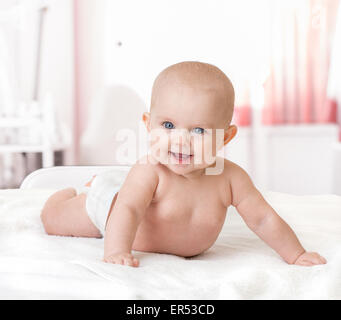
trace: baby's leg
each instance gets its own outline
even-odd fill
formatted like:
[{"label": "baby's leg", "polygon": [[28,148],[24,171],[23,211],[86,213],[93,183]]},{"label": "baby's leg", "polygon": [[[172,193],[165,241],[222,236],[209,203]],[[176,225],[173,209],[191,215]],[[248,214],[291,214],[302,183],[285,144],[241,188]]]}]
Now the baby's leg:
[{"label": "baby's leg", "polygon": [[81,237],[91,237],[100,238],[101,236],[100,232],[92,222],[88,216],[86,209],[86,194],[84,193],[77,195],[76,190],[72,188],[68,188],[59,191],[51,195],[46,202],[42,210],[41,217],[45,230],[50,235],[70,236]]}]

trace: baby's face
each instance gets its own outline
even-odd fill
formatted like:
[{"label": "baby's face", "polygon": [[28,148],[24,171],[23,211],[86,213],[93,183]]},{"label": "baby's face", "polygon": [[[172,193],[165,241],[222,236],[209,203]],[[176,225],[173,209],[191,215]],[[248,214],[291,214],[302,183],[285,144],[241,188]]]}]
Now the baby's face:
[{"label": "baby's face", "polygon": [[145,121],[148,129],[151,135],[151,153],[154,158],[166,166],[175,173],[184,175],[200,169],[204,169],[214,164],[217,153],[224,145],[224,135],[229,127],[229,122],[226,117],[226,102],[215,86],[194,86],[186,85],[170,84],[161,89],[153,106],[150,114],[145,114]]}]

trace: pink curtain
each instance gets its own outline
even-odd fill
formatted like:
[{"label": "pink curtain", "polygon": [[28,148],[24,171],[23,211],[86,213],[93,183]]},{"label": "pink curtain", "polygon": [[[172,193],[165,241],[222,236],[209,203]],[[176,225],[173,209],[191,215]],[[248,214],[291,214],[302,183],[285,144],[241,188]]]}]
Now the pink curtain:
[{"label": "pink curtain", "polygon": [[251,125],[252,123],[252,114],[251,110],[252,110],[250,98],[250,88],[248,83],[246,79],[241,83],[239,83],[239,86],[235,87],[236,95],[235,108],[233,117],[232,122],[240,127],[246,127]]},{"label": "pink curtain", "polygon": [[335,100],[327,98],[327,89],[331,52],[335,29],[339,0],[309,0],[291,1],[273,0],[272,5],[270,44],[270,73],[265,83],[265,103],[263,111],[263,121],[265,125],[310,123],[335,123],[337,119],[337,104]]},{"label": "pink curtain", "polygon": [[339,5],[337,20],[333,44],[333,47],[330,68],[328,86],[328,96],[338,107],[338,119],[337,119],[339,126],[339,140],[341,143],[341,85],[340,87],[341,79],[341,5]]},{"label": "pink curtain", "polygon": [[243,106],[239,105],[238,104],[235,108],[233,120],[233,123],[238,125],[240,127],[245,127],[250,126],[252,122],[251,111],[251,105],[249,104],[247,104]]}]

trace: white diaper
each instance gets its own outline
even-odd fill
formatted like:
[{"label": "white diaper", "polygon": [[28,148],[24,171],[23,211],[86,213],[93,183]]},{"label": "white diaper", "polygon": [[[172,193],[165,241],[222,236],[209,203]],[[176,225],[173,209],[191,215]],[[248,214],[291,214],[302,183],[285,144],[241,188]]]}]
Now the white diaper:
[{"label": "white diaper", "polygon": [[89,217],[94,224],[100,231],[103,237],[104,236],[106,223],[109,212],[113,199],[115,195],[119,190],[125,179],[128,172],[119,171],[115,170],[109,170],[104,172],[99,173],[93,180],[90,187],[84,187],[79,191],[87,193],[86,204],[86,208]]}]

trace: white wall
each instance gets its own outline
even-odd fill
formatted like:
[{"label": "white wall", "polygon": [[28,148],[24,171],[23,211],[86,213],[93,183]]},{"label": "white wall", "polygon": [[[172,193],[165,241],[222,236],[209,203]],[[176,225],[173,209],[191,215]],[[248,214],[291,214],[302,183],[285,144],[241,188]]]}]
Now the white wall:
[{"label": "white wall", "polygon": [[[225,157],[240,165],[249,173],[257,187],[264,191],[268,190],[272,191],[283,192],[300,195],[315,194],[341,194],[341,183],[340,166],[341,152],[337,145],[338,129],[336,125],[303,125],[299,126],[289,126],[263,127],[259,133],[263,142],[263,149],[253,148],[254,144],[254,136],[252,133],[252,128],[240,128],[239,133],[233,142],[225,149]],[[258,174],[262,172],[261,176]]]},{"label": "white wall", "polygon": [[337,143],[334,147],[333,162],[333,173],[334,177],[333,182],[333,190],[335,193],[340,195],[341,193],[341,143]]},{"label": "white wall", "polygon": [[[115,1],[107,0],[106,24],[105,71],[105,79],[107,84],[122,84],[132,87],[142,98],[148,107],[150,103],[150,94],[153,81],[160,71],[171,64],[186,60],[197,60],[215,64],[225,72],[232,80],[239,93],[242,91],[239,85],[241,83],[258,81],[263,76],[268,63],[267,54],[267,23],[268,13],[266,4],[270,0],[259,0],[255,1],[245,0],[232,1],[210,0],[149,0],[145,1],[135,0]],[[243,103],[241,93],[237,94],[237,103]]]}]

